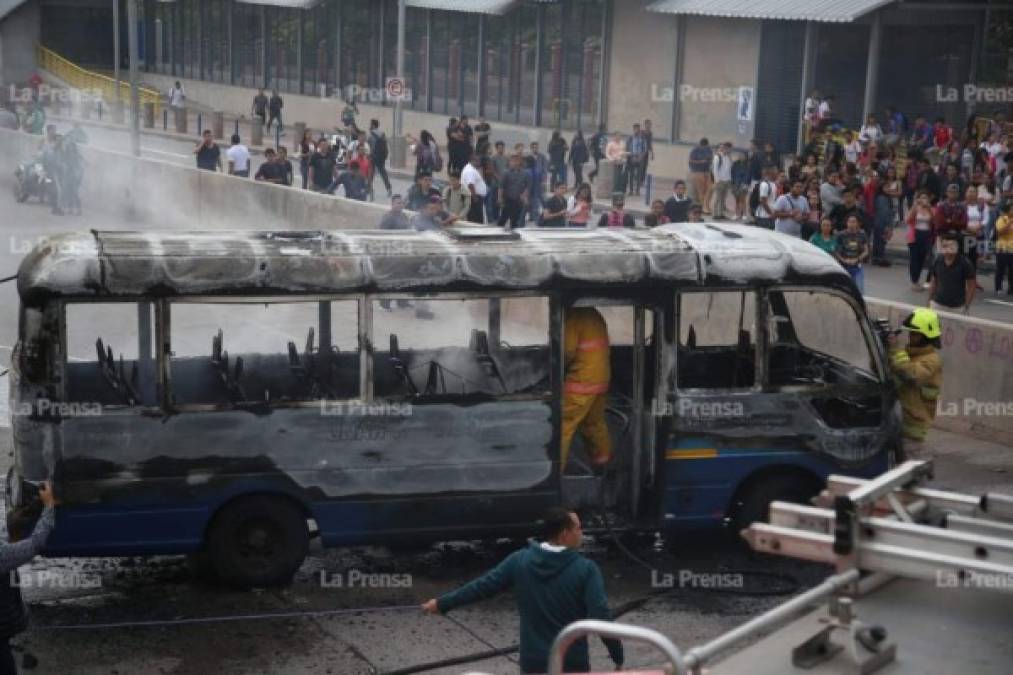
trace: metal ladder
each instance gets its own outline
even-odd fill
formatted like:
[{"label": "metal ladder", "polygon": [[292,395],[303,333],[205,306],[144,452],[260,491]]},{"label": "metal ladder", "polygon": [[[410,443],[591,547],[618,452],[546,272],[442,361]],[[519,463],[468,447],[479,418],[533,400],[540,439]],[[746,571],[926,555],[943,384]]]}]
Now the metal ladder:
[{"label": "metal ladder", "polygon": [[813,588],[705,644],[683,652],[659,632],[635,626],[592,620],[575,622],[562,631],[553,644],[549,657],[549,675],[561,674],[565,650],[578,638],[590,635],[648,642],[666,654],[666,672],[676,675],[701,672],[701,668],[719,654],[772,629],[829,597],[830,617],[823,628],[792,650],[793,664],[806,669],[836,658],[846,648],[830,640],[835,631],[847,633],[854,673],[872,673],[894,660],[897,646],[886,640],[886,632],[878,626],[866,626],[854,614],[851,596],[862,596],[896,577],[937,581],[941,572],[965,582],[977,575],[998,575],[1010,583],[986,586],[1013,592],[1013,496],[991,493],[975,496],[921,487],[933,474],[932,462],[911,460],[871,480],[832,475],[814,507],[775,501],[770,506],[770,523],[753,523],[741,533],[756,551],[834,564],[839,572]]},{"label": "metal ladder", "polygon": [[758,551],[833,564],[840,573],[851,568],[876,574],[863,580],[860,594],[895,576],[940,582],[940,575],[951,575],[965,586],[974,579],[1009,580],[1009,584],[991,583],[986,587],[1013,593],[1013,496],[992,493],[976,496],[925,488],[920,485],[932,477],[932,462],[911,460],[870,481],[831,475],[825,491],[815,500],[817,507],[778,502],[770,504],[770,523],[753,523],[741,534]]}]

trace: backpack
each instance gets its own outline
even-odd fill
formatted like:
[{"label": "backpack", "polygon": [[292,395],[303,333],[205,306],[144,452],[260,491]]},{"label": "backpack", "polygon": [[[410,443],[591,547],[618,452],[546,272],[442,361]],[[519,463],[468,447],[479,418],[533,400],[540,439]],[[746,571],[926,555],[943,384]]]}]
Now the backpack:
[{"label": "backpack", "polygon": [[437,173],[443,171],[443,159],[439,149],[438,145],[435,145],[433,152],[433,161],[432,165],[433,169],[433,172]]},{"label": "backpack", "polygon": [[764,181],[758,181],[754,186],[750,192],[748,201],[750,212],[755,213],[760,203],[760,187]]},{"label": "backpack", "polygon": [[379,163],[384,160],[389,156],[389,149],[387,140],[385,134],[374,134],[374,139],[373,153],[376,163]]}]

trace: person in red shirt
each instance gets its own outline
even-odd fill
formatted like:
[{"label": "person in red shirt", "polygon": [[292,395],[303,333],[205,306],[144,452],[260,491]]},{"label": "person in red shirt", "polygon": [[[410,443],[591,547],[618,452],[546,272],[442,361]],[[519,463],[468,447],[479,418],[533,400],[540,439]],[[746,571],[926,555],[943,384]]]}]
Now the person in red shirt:
[{"label": "person in red shirt", "polygon": [[952,128],[946,123],[944,118],[940,117],[935,120],[933,131],[933,147],[928,150],[933,159],[933,164],[937,164],[939,157],[946,151],[953,139],[953,135]]},{"label": "person in red shirt", "polygon": [[880,182],[880,175],[874,170],[868,169],[868,178],[863,187],[863,204],[865,213],[869,216],[869,218],[874,220],[875,216],[875,198],[879,188]]},{"label": "person in red shirt", "polygon": [[[357,148],[352,157],[348,163],[350,168],[352,164],[357,165],[361,176],[363,176],[368,184],[371,184],[370,177],[371,179],[372,164],[368,154],[362,152]],[[370,197],[372,200],[372,192]]]},{"label": "person in red shirt", "polygon": [[959,188],[955,183],[946,187],[946,198],[935,207],[933,218],[933,233],[937,239],[948,233],[957,235],[959,247],[959,252],[963,255],[967,255],[967,243],[964,234],[967,227],[967,206],[962,202]]}]

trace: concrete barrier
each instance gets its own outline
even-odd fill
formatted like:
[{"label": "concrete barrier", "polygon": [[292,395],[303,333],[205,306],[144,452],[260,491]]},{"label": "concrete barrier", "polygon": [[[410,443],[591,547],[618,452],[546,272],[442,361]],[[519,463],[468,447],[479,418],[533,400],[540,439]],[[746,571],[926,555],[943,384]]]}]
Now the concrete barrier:
[{"label": "concrete barrier", "polygon": [[[954,314],[940,313],[942,331],[943,385],[941,398],[937,409],[936,426],[949,431],[986,436],[997,441],[1013,445],[1013,326],[1006,324]],[[868,313],[873,317],[890,319],[892,325],[897,326],[915,307],[910,305],[875,299],[868,299]]]},{"label": "concrete barrier", "polygon": [[[301,230],[367,229],[376,227],[387,206],[318,194],[293,187],[280,186],[145,158],[135,158],[129,155],[82,145],[80,149],[86,166],[102,170],[87,170],[81,196],[85,208],[101,205],[102,210],[131,227],[170,229],[232,229]],[[0,174],[5,182],[13,179],[13,172],[18,162],[36,153],[42,138],[16,131],[0,130]],[[110,222],[110,229],[116,229],[118,222]]]}]

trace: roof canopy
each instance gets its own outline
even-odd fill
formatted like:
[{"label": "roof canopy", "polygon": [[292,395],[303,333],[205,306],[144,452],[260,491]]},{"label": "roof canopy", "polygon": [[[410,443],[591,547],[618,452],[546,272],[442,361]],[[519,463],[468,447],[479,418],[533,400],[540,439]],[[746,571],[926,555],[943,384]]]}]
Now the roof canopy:
[{"label": "roof canopy", "polygon": [[585,287],[696,285],[703,281],[732,286],[788,281],[831,284],[843,289],[853,288],[850,278],[828,254],[800,239],[747,226],[685,223],[648,229],[520,230],[513,239],[499,239],[446,232],[385,231],[277,232],[243,231],[167,232],[98,231],[62,234],[42,242],[21,262],[17,288],[24,302],[35,306],[54,296],[85,298],[157,296],[315,294],[351,292],[473,289],[514,290],[548,289],[577,285]]},{"label": "roof canopy", "polygon": [[896,0],[767,0],[760,2],[753,0],[658,0],[646,8],[650,11],[673,14],[711,16],[715,17],[761,19],[794,20],[821,22],[851,22],[881,7],[891,4]]},{"label": "roof canopy", "polygon": [[500,15],[504,14],[520,1],[518,0],[407,0],[407,6],[416,8],[442,10],[495,15]]}]

